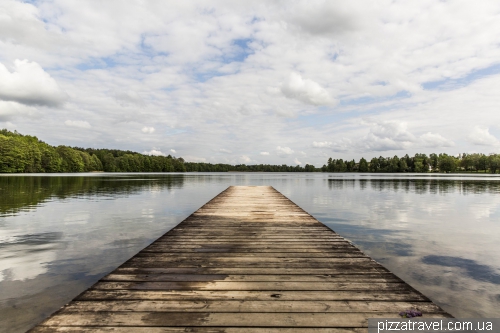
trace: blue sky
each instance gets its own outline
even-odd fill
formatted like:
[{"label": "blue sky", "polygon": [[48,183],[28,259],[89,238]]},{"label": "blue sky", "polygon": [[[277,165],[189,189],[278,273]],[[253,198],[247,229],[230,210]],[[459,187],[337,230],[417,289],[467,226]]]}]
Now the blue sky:
[{"label": "blue sky", "polygon": [[320,167],[329,157],[351,159],[437,152],[456,154],[464,152],[498,153],[500,146],[500,45],[500,3],[496,1],[383,1],[256,1],[249,3],[229,1],[127,1],[85,1],[61,0],[28,2],[4,0],[0,7],[0,127],[35,135],[49,144],[124,149],[153,154],[173,154],[191,161],[231,163],[313,164]]}]

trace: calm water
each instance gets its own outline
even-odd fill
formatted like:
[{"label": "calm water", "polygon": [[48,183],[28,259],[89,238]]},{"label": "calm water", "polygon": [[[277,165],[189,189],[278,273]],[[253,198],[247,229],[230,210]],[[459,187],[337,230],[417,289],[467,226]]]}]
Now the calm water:
[{"label": "calm water", "polygon": [[500,287],[500,176],[451,176],[384,174],[319,174],[231,173],[193,174],[93,174],[0,176],[0,332],[23,332],[57,309],[185,218],[229,185],[271,185],[329,227],[352,241],[368,254],[457,317],[499,317]]}]

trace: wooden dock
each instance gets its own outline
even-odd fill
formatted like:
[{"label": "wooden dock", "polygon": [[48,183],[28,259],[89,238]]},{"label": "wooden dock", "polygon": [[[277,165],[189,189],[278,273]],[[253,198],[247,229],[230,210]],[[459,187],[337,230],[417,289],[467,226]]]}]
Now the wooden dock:
[{"label": "wooden dock", "polygon": [[190,332],[233,333],[253,332],[284,333],[367,332],[367,318],[398,318],[398,312],[410,309],[417,309],[423,312],[423,317],[451,317],[447,313],[343,238],[321,223],[270,186],[231,186],[206,204],[178,225],[77,297],[71,302],[29,332],[107,332],[130,333]]}]

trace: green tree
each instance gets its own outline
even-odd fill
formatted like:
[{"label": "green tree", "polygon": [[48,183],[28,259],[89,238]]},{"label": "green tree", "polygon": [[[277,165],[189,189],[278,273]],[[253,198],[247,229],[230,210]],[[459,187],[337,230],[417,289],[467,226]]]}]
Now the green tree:
[{"label": "green tree", "polygon": [[387,164],[387,172],[398,172],[399,170],[399,161],[400,163],[398,156],[394,156],[393,158],[389,159],[388,163]]},{"label": "green tree", "polygon": [[500,169],[500,155],[497,155],[493,154],[489,156],[488,157],[488,163],[489,171],[492,173],[496,173],[498,169],[499,171]]},{"label": "green tree", "polygon": [[55,148],[44,143],[40,145],[41,157],[41,166],[44,172],[50,173],[54,173],[61,172],[62,165],[62,161],[63,161],[61,157],[58,153]]},{"label": "green tree", "polygon": [[440,154],[439,157],[438,168],[439,166],[439,171],[448,173],[449,172],[453,172],[456,170],[457,164],[457,160],[453,157],[446,154]]},{"label": "green tree", "polygon": [[347,168],[345,162],[341,159],[337,159],[335,163],[335,172],[345,172]]},{"label": "green tree", "polygon": [[438,165],[439,159],[437,154],[432,153],[429,157],[430,161],[430,166],[432,169],[432,171],[437,171],[438,167]]},{"label": "green tree", "polygon": [[359,162],[359,169],[358,167],[359,172],[368,172],[369,170],[368,166],[368,162],[362,157]]},{"label": "green tree", "polygon": [[380,170],[380,166],[379,159],[374,157],[374,158],[371,159],[369,166],[369,171],[372,172],[378,172]]},{"label": "green tree", "polygon": [[488,168],[488,157],[486,155],[482,154],[481,153],[478,159],[478,170],[482,170],[486,171]]},{"label": "green tree", "polygon": [[424,166],[423,160],[416,160],[418,161],[414,162],[414,172],[419,173],[423,173],[428,172],[428,168],[425,164]]},{"label": "green tree", "polygon": [[0,135],[0,172],[9,173],[24,172],[31,161],[26,151],[28,150],[27,144],[18,138]]},{"label": "green tree", "polygon": [[406,172],[408,168],[406,161],[406,159],[407,158],[403,157],[399,160],[398,168],[398,172]]},{"label": "green tree", "polygon": [[85,165],[81,155],[79,151],[66,146],[58,146],[56,149],[58,153],[62,159],[62,172],[84,172]]}]

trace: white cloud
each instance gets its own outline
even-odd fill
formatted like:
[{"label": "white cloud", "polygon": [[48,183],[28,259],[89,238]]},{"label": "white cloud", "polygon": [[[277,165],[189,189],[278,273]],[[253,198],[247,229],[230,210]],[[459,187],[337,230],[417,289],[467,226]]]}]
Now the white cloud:
[{"label": "white cloud", "polygon": [[174,149],[170,149],[170,152],[175,154],[176,152],[176,150]]},{"label": "white cloud", "polygon": [[399,121],[381,121],[379,122],[370,123],[370,131],[358,144],[363,151],[377,151],[400,150],[409,148],[415,139],[414,135],[407,130],[407,123]]},{"label": "white cloud", "polygon": [[3,124],[2,123],[1,127],[12,131],[16,129],[18,127],[13,123],[8,121],[6,122],[2,122]]},{"label": "white cloud", "polygon": [[445,138],[439,134],[435,134],[430,132],[427,132],[419,137],[420,141],[422,142],[424,147],[440,148],[441,147],[451,147],[455,145],[454,142]]},{"label": "white cloud", "polygon": [[299,165],[301,165],[303,163],[301,162],[296,158],[294,160],[294,164]]},{"label": "white cloud", "polygon": [[295,151],[288,147],[285,147],[277,146],[276,150],[278,155],[280,156],[284,156],[289,155],[295,153],[293,152]]},{"label": "white cloud", "polygon": [[153,127],[143,127],[141,131],[144,133],[150,134],[151,133],[155,132],[155,128]]},{"label": "white cloud", "polygon": [[67,126],[72,127],[76,127],[80,128],[87,129],[91,128],[91,126],[87,121],[75,120],[67,120],[63,123]]},{"label": "white cloud", "polygon": [[500,143],[500,142],[496,137],[489,133],[489,129],[487,128],[482,128],[478,126],[476,126],[468,136],[467,139],[472,143],[475,145],[486,146],[492,146],[499,145]]},{"label": "white cloud", "polygon": [[251,163],[252,161],[252,159],[246,155],[243,155],[239,157],[239,162],[245,164]]},{"label": "white cloud", "polygon": [[335,103],[326,90],[317,83],[309,79],[304,80],[300,74],[296,73],[291,73],[287,81],[281,85],[281,92],[288,98],[295,99],[307,104],[316,105],[332,105]]},{"label": "white cloud", "polygon": [[[323,165],[326,151],[339,152],[339,158],[358,158],[393,150],[411,153],[426,147],[453,154],[464,151],[490,152],[485,143],[495,143],[488,135],[472,133],[468,141],[463,140],[474,124],[484,128],[500,122],[498,86],[500,79],[496,65],[499,59],[500,3],[494,0],[485,0],[480,3],[459,1],[384,2],[299,0],[291,2],[233,2],[207,1],[202,3],[178,2],[165,6],[157,3],[132,0],[118,7],[114,2],[82,2],[78,4],[62,0],[26,2],[5,0],[0,2],[0,57],[3,64],[0,82],[0,121],[15,120],[18,130],[56,144],[66,144],[69,137],[74,145],[112,147],[141,151],[146,147],[176,147],[186,159],[215,162],[225,160],[225,154],[212,155],[222,147],[245,147],[246,156],[254,161],[265,155],[268,163],[282,163],[282,156],[302,156],[295,152],[308,151],[308,162]],[[73,132],[71,127],[59,127],[67,118],[87,120],[95,133],[91,138]],[[278,150],[262,156],[261,147],[283,142],[296,151],[291,154]],[[145,135],[139,129],[146,125],[156,127],[155,135]],[[362,123],[367,114],[375,120]]]},{"label": "white cloud", "polygon": [[16,102],[10,102],[0,101],[0,121],[4,121],[12,119],[16,117],[22,117],[33,118],[39,116],[39,112],[35,107],[31,106],[24,105]]},{"label": "white cloud", "polygon": [[313,147],[318,148],[327,148],[331,146],[332,144],[332,142],[325,141],[321,142],[318,142],[314,141],[313,143]]},{"label": "white cloud", "polygon": [[265,156],[269,156],[270,155],[269,152],[267,152],[263,151],[265,152],[260,152],[260,155]]},{"label": "white cloud", "polygon": [[218,150],[223,153],[229,154],[233,152],[227,149],[221,148]]},{"label": "white cloud", "polygon": [[28,105],[34,105],[57,106],[63,102],[64,96],[59,86],[53,78],[47,73],[43,69],[38,63],[25,60],[20,60],[16,59],[11,73],[6,66],[0,63],[0,99],[6,101],[13,101]]},{"label": "white cloud", "polygon": [[188,155],[182,157],[186,160],[184,161],[199,163],[207,163],[207,159],[203,157]]},{"label": "white cloud", "polygon": [[356,147],[350,139],[346,138],[341,138],[341,139],[331,144],[331,150],[335,152],[342,152],[344,153],[349,151]]},{"label": "white cloud", "polygon": [[[297,3],[291,15],[283,18],[295,26],[300,30],[312,35],[318,35],[335,36],[350,31],[355,30],[359,27],[361,22],[357,22],[361,13],[368,10],[371,6],[365,4],[363,5],[350,3],[343,3],[340,7],[338,2],[326,2],[319,6],[315,3],[317,5],[310,5],[313,3],[307,2],[301,2]],[[359,15],[352,15],[354,11]]]},{"label": "white cloud", "polygon": [[166,154],[155,148],[151,149],[153,150],[147,151],[143,151],[143,153],[141,154],[156,156],[166,156]]},{"label": "white cloud", "polygon": [[126,107],[130,105],[142,106],[146,105],[144,101],[138,93],[133,91],[123,92],[124,91],[119,91],[114,94],[115,98],[121,106]]}]

